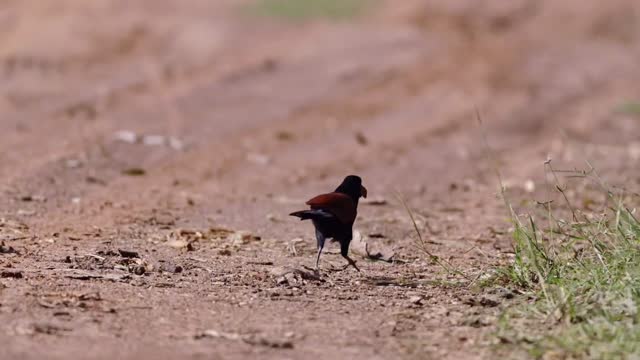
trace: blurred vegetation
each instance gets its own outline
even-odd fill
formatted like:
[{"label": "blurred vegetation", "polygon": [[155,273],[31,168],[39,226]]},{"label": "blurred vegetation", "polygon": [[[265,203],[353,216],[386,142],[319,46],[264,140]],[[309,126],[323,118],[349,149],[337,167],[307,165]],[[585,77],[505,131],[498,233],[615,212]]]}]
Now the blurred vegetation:
[{"label": "blurred vegetation", "polygon": [[600,180],[594,170],[573,174],[593,179],[609,199],[602,211],[582,212],[570,202],[563,185],[558,182],[554,186],[565,201],[564,212],[568,217],[556,213],[551,202],[543,204],[547,214],[538,221],[531,215],[518,215],[510,208],[512,214],[515,258],[512,264],[500,270],[502,281],[522,293],[520,304],[507,310],[502,316],[497,334],[502,344],[514,350],[524,350],[535,358],[586,358],[609,359],[637,358],[640,353],[640,223],[636,217],[636,211],[626,203],[629,194],[615,192]]},{"label": "blurred vegetation", "polygon": [[630,115],[640,115],[640,102],[628,102],[619,106],[617,109],[618,112]]},{"label": "blurred vegetation", "polygon": [[269,16],[293,20],[306,20],[316,18],[327,18],[335,20],[339,20],[350,19],[356,16],[373,4],[376,0],[256,0],[251,7],[251,11],[259,15]]}]

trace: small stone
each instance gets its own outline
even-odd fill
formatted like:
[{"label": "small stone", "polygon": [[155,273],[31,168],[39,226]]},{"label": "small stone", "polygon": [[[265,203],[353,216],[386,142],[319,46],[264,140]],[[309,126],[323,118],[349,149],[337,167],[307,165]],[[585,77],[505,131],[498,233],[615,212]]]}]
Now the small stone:
[{"label": "small stone", "polygon": [[174,150],[179,151],[183,150],[185,146],[184,145],[183,141],[174,137],[170,137],[168,140],[169,146]]},{"label": "small stone", "polygon": [[534,192],[536,187],[534,182],[531,180],[527,180],[524,185],[525,192],[526,191],[530,193],[532,193]]},{"label": "small stone", "polygon": [[142,137],[142,142],[144,145],[151,146],[158,146],[163,145],[166,143],[166,139],[164,136],[160,135],[146,135]]},{"label": "small stone", "polygon": [[487,316],[470,316],[461,321],[461,325],[476,328],[480,328],[490,326],[494,321],[493,319]]},{"label": "small stone", "polygon": [[271,161],[270,157],[266,155],[257,153],[251,153],[247,154],[247,160],[253,163],[260,165],[268,165]]},{"label": "small stone", "polygon": [[138,142],[139,138],[138,135],[131,131],[123,130],[119,131],[114,134],[115,139],[119,141],[132,144]]},{"label": "small stone", "polygon": [[383,206],[388,204],[388,202],[386,199],[379,197],[378,198],[374,198],[361,200],[362,203],[366,205],[375,206]]},{"label": "small stone", "polygon": [[44,202],[46,201],[46,197],[37,195],[26,195],[22,197],[21,196],[21,200],[25,202]]},{"label": "small stone", "polygon": [[366,136],[361,132],[356,132],[355,136],[356,140],[359,145],[366,146],[368,143],[369,142]]},{"label": "small stone", "polygon": [[139,256],[138,252],[127,250],[122,249],[118,249],[119,254],[124,258],[139,258]]},{"label": "small stone", "polygon": [[146,271],[146,268],[144,266],[140,265],[139,266],[135,266],[133,269],[133,273],[137,275],[144,275]]},{"label": "small stone", "polygon": [[514,292],[509,289],[505,288],[498,288],[495,292],[496,294],[502,298],[507,299],[513,299],[515,296]]},{"label": "small stone", "polygon": [[415,305],[422,305],[422,300],[424,299],[420,296],[411,296],[409,299],[410,302]]},{"label": "small stone", "polygon": [[80,160],[76,159],[67,159],[65,162],[65,166],[70,169],[74,169],[78,168],[82,166],[82,162]]},{"label": "small stone", "polygon": [[8,254],[17,253],[17,252],[13,247],[5,245],[5,243],[6,242],[2,241],[0,243],[0,254]]},{"label": "small stone", "polygon": [[487,297],[483,297],[480,301],[480,305],[481,305],[485,307],[495,307],[499,305],[500,305],[500,301]]},{"label": "small stone", "polygon": [[35,210],[30,210],[20,209],[17,211],[17,215],[20,216],[32,216],[36,214]]},{"label": "small stone", "polygon": [[0,278],[8,278],[21,279],[23,278],[23,274],[21,271],[15,270],[5,270],[1,272],[0,273]]},{"label": "small stone", "polygon": [[176,274],[181,273],[184,271],[183,267],[179,265],[167,264],[161,264],[159,268],[159,271],[167,273],[172,273]]},{"label": "small stone", "polygon": [[174,240],[167,242],[168,247],[169,246],[178,249],[185,248],[190,244],[186,241],[184,240]]},{"label": "small stone", "polygon": [[144,169],[136,167],[132,167],[134,168],[129,168],[122,171],[122,172],[124,175],[135,176],[142,176],[146,174],[146,172]]},{"label": "small stone", "polygon": [[278,131],[275,136],[276,136],[277,139],[281,141],[287,141],[292,140],[294,139],[294,135],[290,132],[286,131]]},{"label": "small stone", "polygon": [[259,238],[253,235],[251,232],[247,231],[236,231],[230,238],[231,240],[234,245],[244,245],[249,243],[253,240],[259,240]]}]

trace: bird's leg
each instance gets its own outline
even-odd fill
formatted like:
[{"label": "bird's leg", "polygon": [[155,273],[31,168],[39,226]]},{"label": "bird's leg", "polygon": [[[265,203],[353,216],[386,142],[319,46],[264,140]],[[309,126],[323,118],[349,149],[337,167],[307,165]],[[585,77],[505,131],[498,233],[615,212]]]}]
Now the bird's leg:
[{"label": "bird's leg", "polygon": [[351,259],[348,255],[349,246],[351,241],[351,232],[350,234],[349,232],[348,237],[339,240],[341,247],[341,253],[342,257],[346,259],[349,265],[345,266],[343,270],[347,269],[349,266],[353,266],[357,271],[361,271],[360,270],[357,266],[355,261]]},{"label": "bird's leg", "polygon": [[316,234],[318,251],[316,260],[316,264],[315,267],[316,271],[319,271],[319,260],[324,246],[325,240],[325,236],[320,231],[316,229]]},{"label": "bird's leg", "polygon": [[323,249],[324,248],[320,247],[318,249],[316,261],[315,268],[316,271],[319,271],[319,260]]},{"label": "bird's leg", "polygon": [[342,269],[345,270],[350,266],[353,266],[359,273],[360,271],[360,270],[357,266],[355,261],[351,259],[348,255],[342,255],[348,262],[348,264]]}]

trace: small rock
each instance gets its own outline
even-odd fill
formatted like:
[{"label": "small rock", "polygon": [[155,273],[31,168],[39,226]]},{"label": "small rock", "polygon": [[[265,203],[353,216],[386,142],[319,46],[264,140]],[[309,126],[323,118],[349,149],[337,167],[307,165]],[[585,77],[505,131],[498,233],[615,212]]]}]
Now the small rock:
[{"label": "small rock", "polygon": [[140,140],[139,139],[138,135],[131,131],[123,130],[119,131],[118,131],[114,134],[114,138],[119,141],[132,144],[137,142]]},{"label": "small rock", "polygon": [[162,264],[159,269],[161,272],[174,273],[176,274],[179,273],[183,272],[183,267],[179,265],[167,264]]},{"label": "small rock", "polygon": [[247,231],[236,231],[235,233],[231,235],[230,239],[234,245],[244,245],[249,243],[252,241],[261,239],[258,237],[253,235],[251,232]]},{"label": "small rock", "polygon": [[534,182],[531,180],[527,180],[524,184],[524,188],[526,192],[532,193],[534,192],[536,187]]},{"label": "small rock", "polygon": [[383,246],[378,242],[365,238],[359,230],[353,230],[353,238],[351,244],[352,251],[356,254],[368,259],[382,261],[392,263],[395,252],[390,248]]},{"label": "small rock", "polygon": [[362,204],[373,206],[383,206],[388,204],[388,202],[386,199],[382,198],[378,197],[380,198],[376,198],[366,199],[361,200]]},{"label": "small rock", "polygon": [[629,156],[630,156],[632,160],[636,161],[640,159],[640,143],[636,142],[633,142],[629,145],[628,150]]},{"label": "small rock", "polygon": [[21,201],[28,202],[44,202],[46,201],[46,197],[37,195],[26,195],[22,197],[21,196]]},{"label": "small rock", "polygon": [[483,297],[480,301],[480,305],[481,305],[485,307],[495,307],[499,305],[500,305],[500,301],[487,297]]},{"label": "small rock", "polygon": [[183,141],[174,137],[170,137],[168,140],[168,143],[170,147],[174,150],[179,151],[183,150],[185,146],[184,145]]},{"label": "small rock", "polygon": [[5,245],[4,241],[3,241],[1,242],[0,243],[0,254],[6,254],[17,253],[17,252],[13,247]]},{"label": "small rock", "polygon": [[465,326],[469,326],[475,328],[487,327],[493,324],[495,320],[493,318],[486,316],[472,316],[465,318],[461,323],[461,325]]},{"label": "small rock", "polygon": [[5,270],[1,272],[0,273],[0,278],[8,278],[21,279],[23,278],[23,274],[21,271],[15,270]]},{"label": "small rock", "polygon": [[142,137],[142,142],[144,145],[151,146],[160,146],[165,144],[166,143],[166,139],[164,136],[160,135],[146,135]]},{"label": "small rock", "polygon": [[146,172],[144,169],[136,167],[132,167],[134,168],[129,168],[122,171],[122,172],[124,175],[135,176],[142,176],[146,174]]},{"label": "small rock", "polygon": [[467,305],[473,306],[494,307],[500,305],[500,301],[494,299],[486,296],[481,297],[483,298],[478,299],[474,297],[470,297],[464,300],[463,303]]},{"label": "small rock", "polygon": [[137,275],[144,275],[146,271],[146,270],[145,266],[142,265],[138,265],[133,267],[132,272]]},{"label": "small rock", "polygon": [[512,299],[515,297],[515,293],[509,289],[505,288],[500,288],[496,289],[495,293],[502,298],[507,299]]},{"label": "small rock", "polygon": [[126,258],[139,258],[139,256],[138,252],[127,250],[122,249],[118,249],[119,254],[123,257]]},{"label": "small rock", "polygon": [[278,131],[275,136],[276,136],[277,139],[281,141],[288,141],[294,139],[294,135],[290,132],[286,131],[282,130],[284,131]]},{"label": "small rock", "polygon": [[65,162],[65,166],[70,169],[74,169],[78,168],[82,166],[82,162],[80,160],[76,159],[67,159]]},{"label": "small rock", "polygon": [[30,210],[20,209],[17,211],[17,215],[20,216],[32,216],[36,214],[36,211],[34,210]]},{"label": "small rock", "polygon": [[104,185],[108,184],[103,180],[97,177],[89,175],[85,179],[86,182],[92,184]]},{"label": "small rock", "polygon": [[251,153],[247,154],[247,160],[253,163],[260,165],[268,165],[271,161],[270,157],[266,155],[257,153]]},{"label": "small rock", "polygon": [[356,140],[360,145],[365,146],[367,145],[369,141],[368,140],[366,136],[361,132],[356,132],[355,136]]},{"label": "small rock", "polygon": [[49,335],[55,335],[61,332],[66,332],[71,331],[71,329],[53,324],[47,323],[36,323],[35,325],[34,323],[32,328],[34,333],[39,333]]},{"label": "small rock", "polygon": [[409,299],[410,302],[415,305],[423,305],[422,301],[423,299],[423,297],[421,296],[411,296]]},{"label": "small rock", "polygon": [[217,227],[213,227],[209,229],[208,234],[208,235],[210,239],[225,239],[234,233],[234,231],[225,228]]},{"label": "small rock", "polygon": [[190,244],[186,241],[184,240],[174,240],[167,242],[168,247],[169,246],[178,249],[185,248]]}]

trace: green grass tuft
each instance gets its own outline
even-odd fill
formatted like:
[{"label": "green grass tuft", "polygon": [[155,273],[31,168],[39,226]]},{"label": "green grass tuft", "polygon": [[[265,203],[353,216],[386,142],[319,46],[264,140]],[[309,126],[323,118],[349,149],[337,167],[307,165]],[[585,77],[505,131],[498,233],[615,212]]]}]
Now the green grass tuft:
[{"label": "green grass tuft", "polygon": [[256,14],[281,18],[292,20],[306,20],[314,18],[327,18],[336,20],[351,19],[359,14],[374,2],[374,0],[257,0],[252,6],[252,11]]},{"label": "green grass tuft", "polygon": [[[532,215],[518,216],[512,210],[514,248],[515,256],[513,263],[500,270],[502,280],[515,287],[525,294],[519,305],[505,311],[498,327],[498,336],[504,345],[514,350],[525,349],[533,357],[618,359],[640,354],[640,223],[623,202],[624,194],[616,195],[604,187],[608,200],[606,210],[600,213],[585,213],[575,209],[561,186],[557,184],[556,189],[565,203],[561,209],[552,209],[551,203],[543,204],[545,208],[544,221],[537,222]],[[565,214],[565,218],[558,216],[557,212]]]}]

